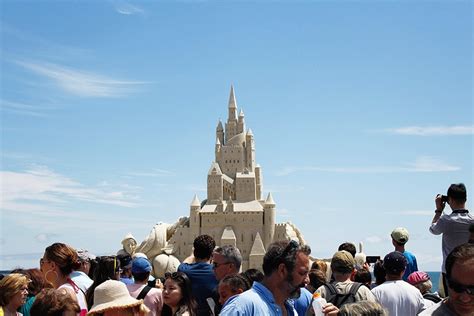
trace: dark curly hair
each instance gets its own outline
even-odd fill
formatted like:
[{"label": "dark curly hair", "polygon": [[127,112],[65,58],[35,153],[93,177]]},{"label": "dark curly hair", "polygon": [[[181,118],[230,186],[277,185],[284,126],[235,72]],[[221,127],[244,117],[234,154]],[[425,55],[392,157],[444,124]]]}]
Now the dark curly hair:
[{"label": "dark curly hair", "polygon": [[200,259],[207,259],[211,258],[214,249],[216,245],[214,238],[208,235],[200,235],[194,239],[193,245],[194,249],[193,253],[195,258]]},{"label": "dark curly hair", "polygon": [[311,254],[311,248],[307,245],[301,245],[294,240],[290,241],[287,240],[283,241],[278,241],[273,243],[269,245],[268,249],[264,257],[262,266],[265,276],[268,276],[278,269],[278,267],[282,262],[286,267],[289,273],[292,273],[295,267],[297,254],[301,252],[307,255]]}]

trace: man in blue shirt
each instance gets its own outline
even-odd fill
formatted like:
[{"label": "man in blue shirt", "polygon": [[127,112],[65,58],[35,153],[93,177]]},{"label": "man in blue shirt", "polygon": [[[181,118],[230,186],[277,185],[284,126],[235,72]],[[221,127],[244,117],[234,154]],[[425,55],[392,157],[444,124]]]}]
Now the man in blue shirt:
[{"label": "man in blue shirt", "polygon": [[212,297],[214,288],[217,286],[217,280],[213,271],[213,267],[210,263],[213,251],[216,245],[214,239],[208,235],[201,235],[196,237],[193,243],[193,255],[185,259],[178,267],[178,271],[185,273],[191,281],[192,287],[192,293],[198,304],[198,316],[204,315],[207,316],[211,314],[206,298]]},{"label": "man in blue shirt", "polygon": [[404,281],[408,281],[408,276],[412,273],[418,271],[417,262],[416,257],[412,253],[405,250],[405,245],[409,238],[408,230],[402,227],[398,227],[393,230],[391,234],[392,239],[392,243],[395,248],[395,251],[401,252],[404,256],[406,258],[407,262],[406,268],[402,278]]},{"label": "man in blue shirt", "polygon": [[[298,315],[293,305],[292,299],[299,297],[301,289],[308,283],[309,261],[310,247],[305,245],[300,245],[295,241],[281,241],[273,243],[269,246],[264,258],[262,267],[265,275],[262,282],[254,282],[251,289],[237,296],[232,297],[227,301],[220,314],[222,316],[266,315],[273,316],[289,315],[287,316]],[[336,310],[338,309],[331,305],[330,308]],[[331,310],[325,309],[326,313]]]}]

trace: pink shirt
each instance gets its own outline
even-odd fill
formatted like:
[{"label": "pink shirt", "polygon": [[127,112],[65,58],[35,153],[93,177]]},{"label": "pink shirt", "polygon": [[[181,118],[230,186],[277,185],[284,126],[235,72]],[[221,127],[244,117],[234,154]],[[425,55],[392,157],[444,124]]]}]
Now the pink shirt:
[{"label": "pink shirt", "polygon": [[[144,303],[151,311],[150,316],[157,316],[161,315],[161,312],[163,304],[162,295],[162,291],[156,288],[152,288],[148,293],[144,299]],[[140,293],[145,286],[145,284],[130,284],[126,285],[129,292],[132,297],[136,298]]]}]

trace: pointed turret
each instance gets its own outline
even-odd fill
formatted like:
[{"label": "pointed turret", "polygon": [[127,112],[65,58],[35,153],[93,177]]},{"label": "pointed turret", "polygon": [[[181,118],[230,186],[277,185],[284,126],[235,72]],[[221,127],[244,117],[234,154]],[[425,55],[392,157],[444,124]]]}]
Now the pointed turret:
[{"label": "pointed turret", "polygon": [[[220,119],[219,118],[218,124],[216,128],[216,137],[220,142],[222,145],[224,141],[224,132],[222,123]],[[216,159],[217,161],[217,158]]]},{"label": "pointed turret", "polygon": [[231,87],[229,99],[228,105],[229,109],[231,108],[235,109],[237,108],[237,104],[234,92],[234,88],[232,84]]},{"label": "pointed turret", "polygon": [[265,248],[262,241],[260,234],[257,231],[251,250],[250,255],[264,255],[265,253]]},{"label": "pointed turret", "polygon": [[252,130],[250,128],[247,130],[247,134],[248,136],[252,136],[253,137],[254,136]]},{"label": "pointed turret", "polygon": [[265,202],[265,205],[272,206],[272,205],[274,206],[276,205],[274,201],[271,193],[269,193]]},{"label": "pointed turret", "polygon": [[200,207],[200,205],[201,205],[199,200],[196,194],[195,194],[190,206],[193,207]]},{"label": "pointed turret", "polygon": [[234,92],[234,88],[232,84],[231,87],[228,105],[228,122],[237,120],[237,104]]},{"label": "pointed turret", "polygon": [[265,222],[263,234],[264,232],[264,234],[263,238],[265,247],[268,247],[269,244],[272,243],[274,238],[275,232],[276,206],[271,193],[269,193],[264,203],[264,216]]},{"label": "pointed turret", "polygon": [[249,256],[249,268],[260,269],[261,269],[261,265],[263,261],[263,258],[265,254],[265,248],[260,235],[257,231]]},{"label": "pointed turret", "polygon": [[216,162],[212,162],[211,167],[209,170],[208,175],[222,175],[222,172],[220,168],[218,163]]},{"label": "pointed turret", "polygon": [[239,112],[239,118],[242,117],[244,117],[244,113],[242,107]]}]

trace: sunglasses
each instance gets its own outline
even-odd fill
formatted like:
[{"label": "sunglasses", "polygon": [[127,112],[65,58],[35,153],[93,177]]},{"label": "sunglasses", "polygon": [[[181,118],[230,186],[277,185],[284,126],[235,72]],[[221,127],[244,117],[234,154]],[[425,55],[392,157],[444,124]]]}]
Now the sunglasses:
[{"label": "sunglasses", "polygon": [[448,279],[448,284],[451,289],[457,293],[464,293],[464,292],[470,295],[474,295],[474,285],[467,285],[461,284],[451,279]]},{"label": "sunglasses", "polygon": [[230,262],[226,262],[222,263],[213,262],[212,264],[213,264],[214,269],[216,269],[221,266],[223,265],[230,264]]},{"label": "sunglasses", "polygon": [[286,256],[299,248],[299,244],[297,241],[293,240],[291,240],[285,248],[280,257],[283,258],[287,257]]}]

